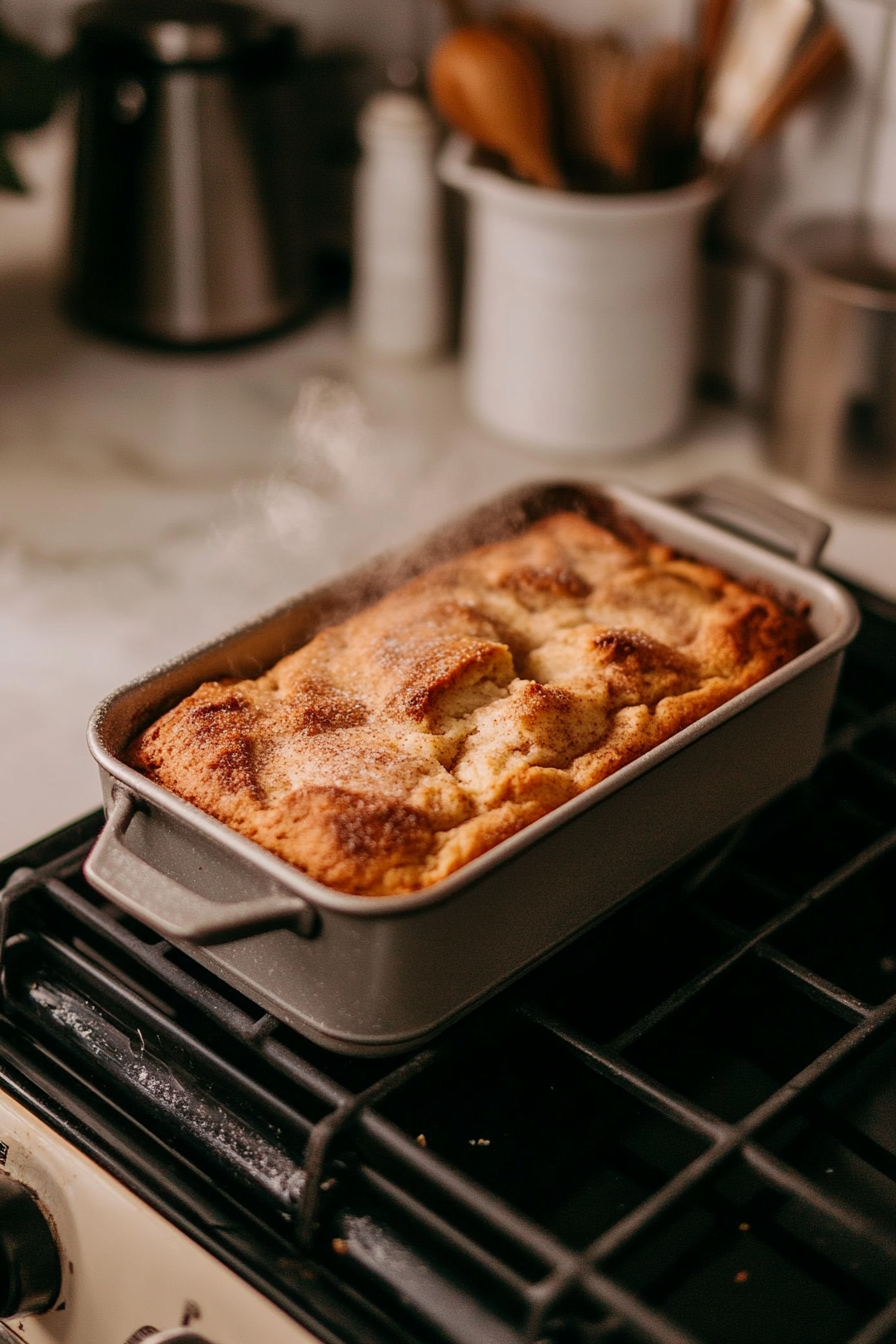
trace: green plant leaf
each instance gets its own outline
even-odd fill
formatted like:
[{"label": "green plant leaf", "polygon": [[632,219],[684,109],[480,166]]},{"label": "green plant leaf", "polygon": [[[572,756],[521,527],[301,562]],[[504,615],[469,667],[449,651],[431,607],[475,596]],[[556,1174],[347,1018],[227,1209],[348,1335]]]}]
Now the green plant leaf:
[{"label": "green plant leaf", "polygon": [[29,45],[12,38],[0,28],[0,132],[31,130],[43,124],[52,114],[61,91],[63,79],[61,65],[45,56]]}]

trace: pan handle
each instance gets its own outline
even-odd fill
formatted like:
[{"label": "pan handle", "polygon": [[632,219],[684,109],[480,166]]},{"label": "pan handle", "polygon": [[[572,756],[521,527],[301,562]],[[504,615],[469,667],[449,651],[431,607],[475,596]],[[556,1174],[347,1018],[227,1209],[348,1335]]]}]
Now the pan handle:
[{"label": "pan handle", "polygon": [[113,902],[168,940],[205,946],[232,941],[248,935],[286,928],[304,937],[314,937],[319,919],[313,906],[298,895],[284,895],[224,904],[209,900],[163,874],[133,853],[122,839],[135,808],[135,799],[117,783],[112,790],[112,803],[105,826],[83,867],[90,882]]},{"label": "pan handle", "polygon": [[722,476],[710,480],[672,497],[672,502],[692,513],[760,544],[773,551],[793,558],[801,565],[812,568],[817,565],[831,530],[825,521],[786,504],[763,491],[736,479]]}]

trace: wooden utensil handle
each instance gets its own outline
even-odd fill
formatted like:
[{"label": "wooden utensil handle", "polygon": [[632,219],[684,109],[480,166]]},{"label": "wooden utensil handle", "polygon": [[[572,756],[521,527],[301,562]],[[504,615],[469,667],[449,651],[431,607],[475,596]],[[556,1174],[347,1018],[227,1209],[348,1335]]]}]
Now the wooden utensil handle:
[{"label": "wooden utensil handle", "polygon": [[778,87],[756,114],[750,128],[750,139],[759,141],[771,135],[798,104],[812,94],[818,92],[844,74],[849,69],[849,54],[843,36],[833,23],[825,22],[808,40]]},{"label": "wooden utensil handle", "polygon": [[733,5],[733,0],[704,0],[700,20],[698,38],[698,59],[701,67],[704,71],[713,67],[722,47],[726,29]]}]

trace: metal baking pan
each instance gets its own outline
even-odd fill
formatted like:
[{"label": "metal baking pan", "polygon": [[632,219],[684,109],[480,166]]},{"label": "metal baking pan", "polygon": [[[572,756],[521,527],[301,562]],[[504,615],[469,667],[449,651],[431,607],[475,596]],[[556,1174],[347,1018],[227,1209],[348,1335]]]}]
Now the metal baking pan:
[{"label": "metal baking pan", "polygon": [[[103,700],[91,719],[88,743],[101,769],[108,822],[86,864],[87,877],[111,900],[204,964],[271,1014],[328,1048],[358,1055],[389,1054],[418,1045],[588,927],[664,870],[810,772],[819,756],[844,649],[858,629],[858,613],[848,593],[812,568],[828,531],[816,520],[729,482],[693,493],[686,503],[743,534],[761,535],[773,551],[667,503],[616,486],[600,493],[586,486],[542,484],[522,488],[431,536],[420,547],[376,561],[150,673]],[[607,518],[607,497],[646,530],[683,551],[748,580],[759,579],[808,602],[818,642],[788,665],[439,883],[416,894],[387,898],[352,897],[328,888],[129,767],[122,759],[134,735],[204,681],[225,676],[254,677],[323,628],[350,615],[432,564],[476,545],[505,538],[557,510],[574,509],[598,520]],[[775,553],[789,548],[803,564]]]}]

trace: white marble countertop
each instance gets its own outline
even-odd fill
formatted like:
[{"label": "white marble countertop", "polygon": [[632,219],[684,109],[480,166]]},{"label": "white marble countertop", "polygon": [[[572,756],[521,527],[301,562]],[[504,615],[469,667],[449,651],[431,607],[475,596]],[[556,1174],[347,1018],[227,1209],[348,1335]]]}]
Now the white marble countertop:
[{"label": "white marble countertop", "polygon": [[[724,472],[758,482],[833,522],[826,563],[896,598],[896,516],[840,509],[769,473],[762,464],[760,431],[746,416],[700,407],[679,440],[630,457],[600,460],[537,455],[496,439],[470,422],[462,406],[455,363],[409,368],[373,363],[353,350],[342,314],[325,315],[299,333],[242,352],[215,356],[171,356],[127,350],[74,331],[56,313],[53,258],[58,250],[58,221],[42,199],[30,202],[0,200],[0,789],[0,854],[7,853],[99,804],[99,784],[83,735],[94,703],[123,681],[293,593],[518,482],[552,476],[623,480],[660,493]],[[43,171],[37,145],[34,172]]]}]

